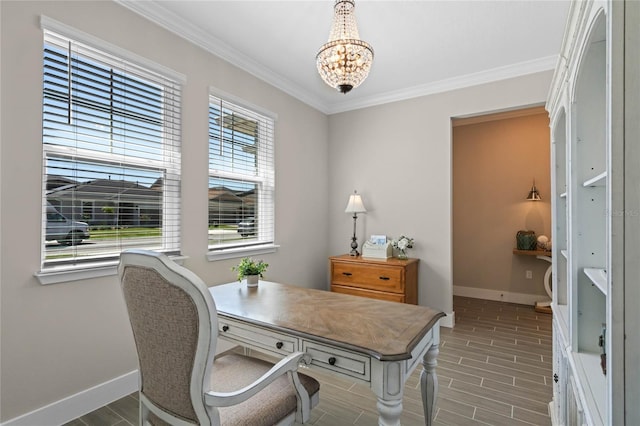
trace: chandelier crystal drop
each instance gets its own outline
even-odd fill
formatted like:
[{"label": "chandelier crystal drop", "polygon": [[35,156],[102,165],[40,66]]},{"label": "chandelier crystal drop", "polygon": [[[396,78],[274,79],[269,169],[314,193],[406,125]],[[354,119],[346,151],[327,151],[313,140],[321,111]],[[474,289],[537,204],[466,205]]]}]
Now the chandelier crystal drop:
[{"label": "chandelier crystal drop", "polygon": [[374,55],[373,49],[367,42],[360,40],[354,13],[355,5],[355,0],[336,0],[334,8],[334,18],[328,42],[321,47],[316,55],[317,67],[319,73],[323,80],[330,86],[337,89],[342,93],[347,93],[352,89],[359,86],[365,80],[369,73]]}]

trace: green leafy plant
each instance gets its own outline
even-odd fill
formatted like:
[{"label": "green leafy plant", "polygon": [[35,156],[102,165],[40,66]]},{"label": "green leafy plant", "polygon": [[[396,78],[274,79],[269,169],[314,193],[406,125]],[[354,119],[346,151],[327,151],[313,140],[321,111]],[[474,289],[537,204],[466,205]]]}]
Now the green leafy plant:
[{"label": "green leafy plant", "polygon": [[263,279],[263,274],[267,269],[269,265],[262,260],[256,261],[248,257],[246,257],[241,259],[240,263],[236,266],[232,267],[232,270],[237,272],[238,281],[240,281],[245,277],[251,275],[258,275]]}]

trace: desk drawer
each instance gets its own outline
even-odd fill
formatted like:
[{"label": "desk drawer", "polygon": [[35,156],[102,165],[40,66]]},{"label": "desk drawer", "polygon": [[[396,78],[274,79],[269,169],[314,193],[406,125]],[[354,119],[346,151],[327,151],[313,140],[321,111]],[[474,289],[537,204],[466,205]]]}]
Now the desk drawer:
[{"label": "desk drawer", "polygon": [[332,283],[350,286],[355,285],[361,288],[366,288],[381,291],[399,293],[404,293],[404,288],[403,269],[398,267],[393,267],[381,265],[374,267],[363,265],[350,263],[334,262],[332,269]]},{"label": "desk drawer", "polygon": [[314,342],[303,340],[301,349],[312,357],[311,365],[336,372],[344,375],[348,375],[368,382],[370,381],[370,361],[369,357]]},{"label": "desk drawer", "polygon": [[298,339],[292,336],[271,331],[255,327],[248,327],[239,322],[223,319],[219,319],[218,326],[220,337],[237,342],[244,346],[261,348],[277,354],[287,355],[298,350]]}]

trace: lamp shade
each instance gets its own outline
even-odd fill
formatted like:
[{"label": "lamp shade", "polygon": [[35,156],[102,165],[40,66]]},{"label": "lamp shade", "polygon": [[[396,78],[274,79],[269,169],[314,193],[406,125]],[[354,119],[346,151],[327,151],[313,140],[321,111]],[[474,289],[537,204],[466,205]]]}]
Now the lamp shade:
[{"label": "lamp shade", "polygon": [[354,191],[354,194],[350,195],[347,206],[346,205],[345,213],[365,213],[366,209],[364,206],[361,196]]}]

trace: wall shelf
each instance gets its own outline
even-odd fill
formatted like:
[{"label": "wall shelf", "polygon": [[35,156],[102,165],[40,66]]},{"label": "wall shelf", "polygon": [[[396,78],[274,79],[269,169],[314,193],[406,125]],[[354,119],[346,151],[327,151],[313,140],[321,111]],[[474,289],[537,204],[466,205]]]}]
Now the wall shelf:
[{"label": "wall shelf", "polygon": [[605,269],[597,268],[584,268],[584,272],[587,277],[591,280],[592,284],[596,286],[606,297],[607,293],[607,275]]},{"label": "wall shelf", "polygon": [[596,353],[582,352],[574,353],[577,370],[579,380],[582,384],[586,384],[585,389],[589,391],[585,393],[585,401],[589,409],[589,413],[593,424],[602,425],[606,424],[605,420],[607,415],[606,406],[607,399],[606,397],[607,391],[606,376],[602,371],[600,354]]},{"label": "wall shelf", "polygon": [[592,178],[588,179],[583,183],[583,187],[601,187],[605,186],[607,177],[607,172],[605,171]]},{"label": "wall shelf", "polygon": [[554,304],[553,307],[553,313],[557,316],[563,331],[566,333],[566,330],[568,330],[569,322],[569,313],[567,305],[559,304]]}]

